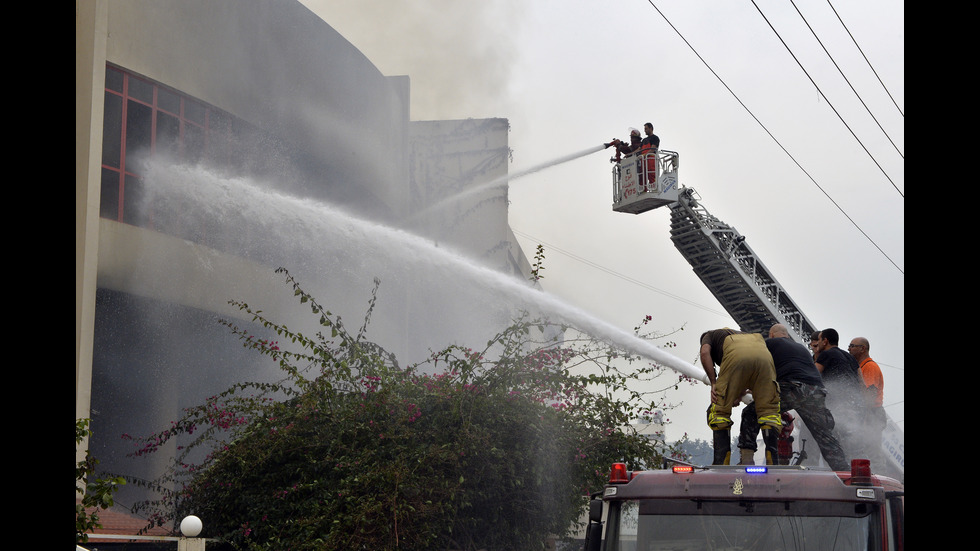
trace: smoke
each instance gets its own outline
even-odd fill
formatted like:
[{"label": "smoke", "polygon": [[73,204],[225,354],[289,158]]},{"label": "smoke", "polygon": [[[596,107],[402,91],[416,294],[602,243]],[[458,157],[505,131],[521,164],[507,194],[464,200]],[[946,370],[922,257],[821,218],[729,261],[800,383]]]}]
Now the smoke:
[{"label": "smoke", "polygon": [[517,51],[511,38],[525,8],[524,3],[513,0],[493,0],[482,2],[459,2],[452,0],[431,0],[424,2],[401,2],[390,0],[369,0],[353,3],[331,2],[327,0],[300,0],[353,44],[386,75],[411,75],[413,92],[411,102],[413,120],[426,120],[500,116],[498,104],[488,103],[488,96],[500,95],[506,88]]}]

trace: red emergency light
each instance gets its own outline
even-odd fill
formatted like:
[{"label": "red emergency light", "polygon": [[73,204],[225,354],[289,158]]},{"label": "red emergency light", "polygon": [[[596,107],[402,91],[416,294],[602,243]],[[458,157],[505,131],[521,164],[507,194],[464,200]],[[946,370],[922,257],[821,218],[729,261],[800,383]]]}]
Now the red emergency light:
[{"label": "red emergency light", "polygon": [[672,472],[676,474],[686,474],[694,472],[694,467],[689,465],[674,465],[672,468]]},{"label": "red emergency light", "polygon": [[871,484],[871,475],[870,460],[866,459],[853,459],[851,462],[851,484]]},{"label": "red emergency light", "polygon": [[613,484],[616,483],[628,483],[630,480],[629,473],[626,469],[625,463],[613,463],[610,474],[609,483]]}]

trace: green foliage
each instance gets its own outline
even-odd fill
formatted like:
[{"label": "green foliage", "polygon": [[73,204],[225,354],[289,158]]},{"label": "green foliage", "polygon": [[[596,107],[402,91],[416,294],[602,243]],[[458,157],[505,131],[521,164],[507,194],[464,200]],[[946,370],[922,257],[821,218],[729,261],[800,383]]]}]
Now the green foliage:
[{"label": "green foliage", "polygon": [[539,244],[536,247],[536,253],[534,257],[534,262],[532,265],[530,281],[537,282],[545,277],[540,272],[545,269],[543,264],[545,258],[543,245]]},{"label": "green foliage", "polygon": [[[275,333],[281,341],[264,340],[230,322],[225,322],[247,347],[273,359],[288,377],[283,385],[241,384],[189,411],[169,429],[143,440],[138,453],[148,453],[176,435],[197,433],[191,445],[184,448],[167,480],[180,488],[161,503],[172,519],[194,514],[204,520],[205,536],[222,538],[238,549],[260,550],[283,549],[543,549],[548,536],[565,534],[579,518],[589,493],[603,488],[611,462],[626,460],[631,469],[661,461],[663,454],[676,451],[629,428],[630,422],[649,412],[650,396],[637,390],[661,370],[586,336],[558,344],[541,341],[545,324],[521,318],[490,340],[482,351],[453,346],[434,352],[426,362],[402,368],[388,352],[363,338],[374,304],[373,295],[365,323],[354,336],[281,268],[300,303],[308,305],[322,328],[311,337],[274,323],[244,303],[234,303],[260,326]],[[188,463],[190,449],[204,446],[212,451],[200,463]]]},{"label": "green foliage", "polygon": [[[82,496],[80,501],[76,505],[76,543],[83,543],[88,541],[88,533],[101,526],[98,511],[110,508],[114,504],[113,495],[120,485],[125,484],[125,480],[121,477],[95,478],[95,469],[98,461],[86,451],[84,460],[76,462],[76,494]],[[89,427],[90,419],[76,419],[76,454],[79,445],[92,433]]]}]

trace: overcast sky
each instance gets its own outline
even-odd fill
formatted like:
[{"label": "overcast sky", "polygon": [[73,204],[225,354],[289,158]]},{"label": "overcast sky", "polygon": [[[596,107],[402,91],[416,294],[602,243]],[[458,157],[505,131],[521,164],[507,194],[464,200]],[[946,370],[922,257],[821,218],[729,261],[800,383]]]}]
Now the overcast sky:
[{"label": "overcast sky", "polygon": [[[885,377],[885,403],[889,416],[904,429],[904,3],[891,0],[840,1],[804,0],[787,1],[648,0],[487,0],[482,2],[362,0],[357,1],[302,0],[357,47],[385,74],[411,76],[412,120],[499,117],[510,119],[511,174],[629,134],[627,129],[652,121],[663,148],[680,153],[680,184],[696,189],[709,212],[737,229],[815,326],[838,328],[844,347],[854,336],[866,336]],[[652,327],[666,332],[684,326],[671,353],[694,363],[701,331],[735,324],[671,243],[667,208],[636,215],[613,213],[608,150],[510,182],[510,223],[529,257],[539,242],[546,247],[544,290],[628,331],[645,315],[653,315]],[[683,435],[711,439],[704,422],[707,386],[672,394],[683,405],[669,413],[668,439]],[[882,86],[850,37],[855,39],[886,88]]]}]

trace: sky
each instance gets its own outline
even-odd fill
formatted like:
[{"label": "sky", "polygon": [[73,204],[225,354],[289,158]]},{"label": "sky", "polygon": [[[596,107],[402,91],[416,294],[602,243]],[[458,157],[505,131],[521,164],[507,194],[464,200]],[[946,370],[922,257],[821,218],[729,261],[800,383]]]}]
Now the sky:
[{"label": "sky", "polygon": [[[885,378],[884,404],[891,420],[904,430],[904,3],[890,0],[837,3],[824,0],[777,1],[591,0],[481,1],[301,0],[367,56],[383,74],[411,76],[412,120],[500,117],[510,120],[511,174],[627,135],[651,121],[664,149],[680,153],[680,185],[695,189],[708,212],[735,227],[815,326],[839,330],[843,347],[855,336],[867,337]],[[545,246],[544,291],[628,331],[649,314],[651,329],[671,333],[672,353],[695,364],[701,331],[735,324],[670,241],[668,208],[635,215],[613,212],[609,149],[509,182],[510,224],[529,258],[539,243]],[[709,390],[702,385],[669,394],[667,437],[711,438],[703,420]]]}]

